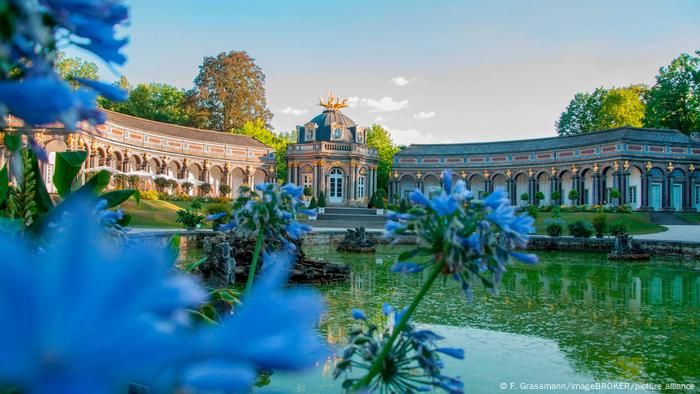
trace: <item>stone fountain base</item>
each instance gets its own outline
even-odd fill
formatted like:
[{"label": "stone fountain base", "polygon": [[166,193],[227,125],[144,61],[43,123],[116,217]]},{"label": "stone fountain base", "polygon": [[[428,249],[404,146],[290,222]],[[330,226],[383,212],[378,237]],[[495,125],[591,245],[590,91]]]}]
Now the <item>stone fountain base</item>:
[{"label": "stone fountain base", "polygon": [[338,251],[342,251],[362,253],[375,253],[376,251],[374,246],[376,242],[372,235],[367,234],[364,227],[360,227],[355,229],[347,229],[343,239],[339,243],[337,249]]},{"label": "stone fountain base", "polygon": [[[243,238],[233,234],[217,233],[203,239],[203,253],[207,260],[198,267],[197,271],[202,277],[207,286],[214,288],[221,288],[233,285],[235,283],[244,283],[247,279],[255,248],[255,238]],[[295,241],[296,249],[296,261],[291,270],[289,283],[314,283],[325,284],[345,282],[350,278],[350,266],[345,264],[339,264],[307,258],[304,253],[300,241]],[[260,254],[256,271],[259,272],[263,264]],[[281,245],[271,245],[276,248]]]},{"label": "stone fountain base", "polygon": [[608,260],[619,261],[646,261],[650,260],[650,255],[647,253],[643,253],[633,248],[630,235],[625,234],[621,235],[616,235],[615,241],[612,252],[607,255]]}]

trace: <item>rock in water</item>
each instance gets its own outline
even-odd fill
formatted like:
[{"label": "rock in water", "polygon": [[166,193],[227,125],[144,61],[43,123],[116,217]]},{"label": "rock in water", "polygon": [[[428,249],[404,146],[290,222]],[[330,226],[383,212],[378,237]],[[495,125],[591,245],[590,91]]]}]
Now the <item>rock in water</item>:
[{"label": "rock in water", "polygon": [[373,253],[376,251],[374,247],[376,242],[372,236],[367,234],[364,227],[353,229],[347,229],[344,237],[338,245],[337,250],[341,251],[345,251],[367,253]]},{"label": "rock in water", "polygon": [[[207,286],[215,288],[225,287],[234,284],[234,278],[244,282],[247,278],[255,248],[256,238],[246,238],[233,234],[218,233],[203,239],[203,252],[207,260],[198,267]],[[292,268],[290,275],[290,283],[337,283],[349,280],[350,272],[350,266],[346,264],[339,264],[306,258],[300,241],[292,241],[296,247],[295,253],[296,257],[296,262]],[[261,252],[257,265],[256,272],[260,270],[263,265]],[[264,245],[273,248],[281,247],[280,241],[273,241],[276,245]]]}]

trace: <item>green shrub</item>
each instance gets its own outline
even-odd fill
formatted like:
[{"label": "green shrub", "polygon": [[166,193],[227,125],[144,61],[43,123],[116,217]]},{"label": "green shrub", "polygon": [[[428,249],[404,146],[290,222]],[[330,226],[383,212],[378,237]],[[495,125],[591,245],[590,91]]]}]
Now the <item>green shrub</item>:
[{"label": "green shrub", "polygon": [[226,184],[223,184],[219,186],[219,192],[220,192],[222,196],[226,196],[231,192],[231,188],[230,186]]},{"label": "green shrub", "polygon": [[184,190],[185,194],[189,194],[189,193],[194,185],[190,182],[185,182],[181,185],[183,192]]},{"label": "green shrub", "polygon": [[166,187],[169,189],[170,193],[173,193],[177,187],[178,185],[177,181],[173,179],[168,179],[167,182]]},{"label": "green shrub", "polygon": [[368,203],[368,208],[372,208],[376,207],[376,200],[377,198],[376,193],[373,193]]},{"label": "green shrub", "polygon": [[632,208],[628,204],[624,204],[616,207],[616,212],[621,213],[630,213],[632,212]]},{"label": "green shrub", "polygon": [[130,175],[132,176],[128,176],[127,180],[130,188],[134,189],[138,189],[141,179],[140,178],[138,175]]},{"label": "green shrub", "polygon": [[168,184],[168,179],[161,177],[157,177],[154,179],[154,183],[159,191],[163,192],[166,188]]},{"label": "green shrub", "polygon": [[325,194],[322,190],[319,194],[318,199],[318,207],[323,208],[325,208],[327,205],[326,201]]},{"label": "green shrub", "polygon": [[537,204],[538,204],[545,199],[545,195],[543,192],[539,191],[538,190],[535,194],[535,199]]},{"label": "green shrub", "polygon": [[608,228],[609,233],[614,236],[623,235],[627,235],[629,230],[628,231],[628,227],[626,223],[621,221],[616,221],[611,224]]},{"label": "green shrub", "polygon": [[188,229],[195,228],[199,225],[205,222],[206,219],[204,215],[200,213],[196,210],[191,208],[186,208],[188,209],[183,209],[176,212],[177,215],[176,222],[181,224],[184,228]]},{"label": "green shrub", "polygon": [[200,198],[196,198],[194,199],[193,199],[191,204],[190,207],[191,209],[196,210],[200,210],[202,207],[203,206],[202,201]]},{"label": "green shrub", "polygon": [[375,203],[375,207],[378,209],[383,209],[385,208],[385,204],[384,199],[380,192],[383,189],[379,189],[376,193],[377,195]]},{"label": "green shrub", "polygon": [[200,185],[199,186],[200,193],[204,195],[208,195],[210,192],[212,188],[211,184],[207,183],[204,183]]},{"label": "green shrub", "polygon": [[312,197],[309,204],[308,208],[310,209],[314,209],[318,207],[318,204],[316,199],[315,196],[312,196]]},{"label": "green shrub", "polygon": [[209,215],[215,214],[223,212],[227,214],[223,217],[212,221],[212,229],[216,230],[221,224],[228,223],[231,217],[230,214],[232,208],[230,204],[226,203],[214,203],[206,206],[206,213]]},{"label": "green shrub", "polygon": [[158,200],[160,196],[158,192],[155,190],[143,190],[145,191],[140,191],[140,195],[141,199],[146,200]]},{"label": "green shrub", "polygon": [[578,191],[572,189],[568,194],[568,199],[571,201],[572,205],[576,205],[575,202],[579,200],[580,195]]},{"label": "green shrub", "polygon": [[553,237],[562,235],[563,230],[564,226],[564,222],[559,219],[546,219],[544,222],[546,231],[548,235]]},{"label": "green shrub", "polygon": [[308,186],[303,189],[303,195],[307,197],[309,197],[313,195],[313,189],[310,187]]},{"label": "green shrub", "polygon": [[538,211],[539,213],[537,206],[533,205],[529,205],[527,208],[528,215],[532,217],[534,219],[536,219],[538,215]]},{"label": "green shrub", "polygon": [[557,191],[555,191],[551,193],[550,198],[551,199],[553,203],[558,203],[561,196],[561,194]]},{"label": "green shrub", "polygon": [[620,191],[616,190],[617,189],[612,189],[610,192],[610,198],[614,200],[618,199],[622,196],[621,195]]},{"label": "green shrub", "polygon": [[595,233],[597,237],[602,237],[605,233],[607,229],[607,218],[606,214],[597,214],[593,217],[592,221],[592,225],[595,230]]},{"label": "green shrub", "polygon": [[552,212],[552,218],[554,218],[556,219],[560,217],[562,208],[558,205],[554,205],[551,210]]},{"label": "green shrub", "polygon": [[523,193],[520,197],[521,200],[525,202],[529,201],[529,194],[527,193]]},{"label": "green shrub", "polygon": [[590,238],[594,231],[590,223],[581,220],[577,220],[568,224],[569,234],[574,237],[579,238]]}]

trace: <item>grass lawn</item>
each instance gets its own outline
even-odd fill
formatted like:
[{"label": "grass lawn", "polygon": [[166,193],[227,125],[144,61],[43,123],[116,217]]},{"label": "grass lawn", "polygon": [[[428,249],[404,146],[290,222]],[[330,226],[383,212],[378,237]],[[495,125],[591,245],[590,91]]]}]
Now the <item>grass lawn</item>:
[{"label": "grass lawn", "polygon": [[[631,213],[605,213],[608,225],[617,221],[621,221],[626,223],[631,234],[645,234],[662,232],[667,229],[660,225],[655,224],[650,221],[648,213],[644,212],[633,212]],[[561,212],[560,218],[567,224],[576,220],[582,220],[591,223],[593,218],[598,213],[584,212]],[[537,234],[546,234],[544,220],[552,217],[552,212],[540,212],[536,220],[535,225]],[[568,235],[568,229],[565,224],[564,235]]]},{"label": "grass lawn", "polygon": [[700,224],[700,213],[691,212],[687,212],[685,213],[677,213],[676,215],[685,220],[691,223],[696,224]]},{"label": "grass lawn", "polygon": [[135,227],[172,228],[180,228],[181,226],[175,222],[176,218],[176,211],[186,208],[190,206],[190,202],[174,201],[146,200],[142,200],[138,206],[132,198],[120,205],[126,214],[132,215],[130,226]]}]

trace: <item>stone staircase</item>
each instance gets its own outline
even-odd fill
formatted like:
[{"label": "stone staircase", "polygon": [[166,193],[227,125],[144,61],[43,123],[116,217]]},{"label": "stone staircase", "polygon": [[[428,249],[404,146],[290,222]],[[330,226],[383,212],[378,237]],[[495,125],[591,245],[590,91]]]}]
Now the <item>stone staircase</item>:
[{"label": "stone staircase", "polygon": [[663,212],[653,211],[649,213],[649,217],[652,222],[661,225],[691,225],[693,224],[672,213],[668,212]]},{"label": "stone staircase", "polygon": [[315,221],[302,221],[306,224],[320,228],[351,228],[364,227],[368,229],[383,229],[386,218],[382,215],[376,215],[376,209],[360,208],[326,207],[324,214],[320,214]]}]

